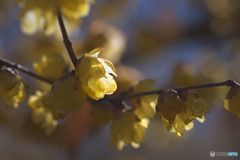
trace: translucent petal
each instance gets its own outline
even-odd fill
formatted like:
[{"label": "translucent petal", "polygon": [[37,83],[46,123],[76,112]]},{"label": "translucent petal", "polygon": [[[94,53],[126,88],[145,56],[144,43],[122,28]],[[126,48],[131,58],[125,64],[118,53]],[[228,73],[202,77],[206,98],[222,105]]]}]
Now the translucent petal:
[{"label": "translucent petal", "polygon": [[113,66],[112,62],[109,61],[104,59],[99,58],[98,60],[101,62],[106,72],[113,75],[117,77],[116,71],[114,65]]},{"label": "translucent petal", "polygon": [[132,142],[131,145],[133,148],[139,148],[140,146],[140,144],[138,143]]},{"label": "translucent petal", "polygon": [[[151,95],[147,96],[143,96],[138,98],[132,99],[132,104],[135,108],[135,112],[138,116],[139,118],[154,117],[155,113],[156,113],[155,108],[155,107],[157,104],[158,95]],[[152,86],[154,83],[154,81],[150,79],[146,79],[147,80],[140,81],[135,87],[134,86],[133,93],[143,92],[145,91],[149,91],[153,90]]]},{"label": "translucent petal", "polygon": [[149,117],[153,118],[156,113],[155,108],[155,107],[157,104],[158,95],[151,95],[149,96],[145,96],[141,97],[141,104],[143,111],[147,117]]},{"label": "translucent petal", "polygon": [[87,54],[88,56],[92,56],[93,57],[98,58],[99,54],[105,49],[102,48],[98,48],[94,49]]},{"label": "translucent petal", "polygon": [[177,115],[173,124],[173,126],[178,136],[181,137],[183,134],[185,130],[185,125],[183,120]]},{"label": "translucent petal", "polygon": [[202,118],[196,118],[200,123],[204,123],[205,121],[205,117],[203,115]]},{"label": "translucent petal", "polygon": [[185,126],[185,130],[190,130],[194,127],[194,123],[192,122],[191,122],[186,125]]},{"label": "translucent petal", "polygon": [[199,117],[199,118],[208,113],[209,113],[210,109],[209,105],[208,104],[204,99],[200,98],[198,98],[198,99],[194,101],[192,108],[192,113],[194,117]]},{"label": "translucent petal", "polygon": [[[173,123],[177,114],[182,113],[184,110],[184,104],[183,102],[176,93],[175,91],[169,90],[164,93],[164,97],[163,98],[159,100],[158,105],[155,107],[160,109],[158,109],[159,112],[162,116],[165,124],[168,125]],[[166,121],[167,123],[167,124],[165,123]]]}]

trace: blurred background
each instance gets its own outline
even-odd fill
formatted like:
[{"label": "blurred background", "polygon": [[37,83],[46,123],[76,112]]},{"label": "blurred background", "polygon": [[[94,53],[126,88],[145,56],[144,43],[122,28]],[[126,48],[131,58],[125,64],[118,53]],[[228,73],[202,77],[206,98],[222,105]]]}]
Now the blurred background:
[{"label": "blurred background", "polygon": [[[240,83],[240,76],[239,72],[240,62],[240,0],[120,0],[97,0],[91,7],[90,15],[83,19],[77,32],[71,33],[71,39],[78,56],[88,52],[97,47],[105,48],[102,56],[112,61],[116,66],[120,84],[127,80],[131,82],[148,78],[156,79],[155,88],[170,88],[190,85],[224,81],[231,78]],[[175,134],[168,132],[165,126],[158,117],[151,121],[147,134],[146,140],[139,149],[134,149],[129,146],[120,151],[115,148],[109,148],[110,124],[103,126],[96,125],[91,118],[91,104],[86,102],[80,110],[69,115],[65,119],[61,120],[60,125],[52,135],[47,136],[42,129],[31,121],[31,111],[25,100],[17,109],[6,109],[1,102],[0,111],[0,160],[7,160],[21,159],[26,160],[64,160],[68,159],[95,160],[121,160],[130,159],[134,160],[185,159],[194,159],[198,160],[207,159],[213,159],[209,156],[210,151],[221,152],[240,152],[240,142],[239,138],[240,130],[240,118],[231,113],[224,110],[223,104],[228,88],[223,87],[208,89],[202,89],[198,91],[201,97],[205,98],[211,107],[210,114],[206,115],[206,120],[203,124],[196,122],[194,128],[190,131],[186,131],[181,139]],[[33,69],[32,64],[40,58],[42,54],[54,52],[62,53],[67,59],[67,54],[60,35],[45,36],[42,32],[30,36],[23,34],[20,27],[20,22],[17,16],[20,10],[11,1],[0,0],[0,56]],[[52,87],[21,73],[23,79],[28,83],[27,95],[33,94],[36,89],[48,90]],[[216,159],[226,159],[226,157],[217,157]]]}]

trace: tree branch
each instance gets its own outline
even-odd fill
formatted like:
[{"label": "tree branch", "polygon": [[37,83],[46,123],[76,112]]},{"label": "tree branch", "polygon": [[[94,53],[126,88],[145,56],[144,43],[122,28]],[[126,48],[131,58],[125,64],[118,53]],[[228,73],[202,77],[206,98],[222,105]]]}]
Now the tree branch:
[{"label": "tree branch", "polygon": [[7,67],[13,68],[18,70],[35,78],[46,82],[50,84],[53,84],[53,81],[52,81],[37,74],[32,72],[27,68],[20,65],[14,62],[12,62],[0,57],[0,66],[5,65]]},{"label": "tree branch", "polygon": [[[240,85],[236,82],[233,80],[230,79],[222,82],[215,83],[212,83],[197,85],[183,87],[168,89],[171,90],[180,91],[184,91],[194,89],[206,88],[222,86],[235,87],[235,86],[240,87]],[[121,101],[125,99],[135,98],[138,97],[150,95],[154,95],[162,93],[165,90],[169,90],[167,89],[161,89],[159,90],[151,91],[141,92],[133,94],[118,96],[119,97],[110,98],[110,100],[115,101]]]},{"label": "tree branch", "polygon": [[78,60],[76,55],[72,47],[72,44],[66,31],[65,25],[64,24],[62,16],[60,9],[59,8],[57,14],[58,20],[62,34],[63,38],[63,43],[64,43],[67,50],[70,58],[74,66],[75,67],[77,63],[77,59]]}]

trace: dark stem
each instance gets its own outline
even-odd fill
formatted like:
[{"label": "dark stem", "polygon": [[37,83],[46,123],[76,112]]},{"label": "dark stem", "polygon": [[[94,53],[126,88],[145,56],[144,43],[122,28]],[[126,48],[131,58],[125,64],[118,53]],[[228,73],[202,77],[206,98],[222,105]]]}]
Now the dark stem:
[{"label": "dark stem", "polygon": [[64,43],[67,50],[70,58],[74,66],[75,67],[77,63],[77,57],[72,47],[72,44],[67,33],[63,20],[62,15],[60,10],[59,8],[57,14],[58,20],[62,34],[63,38],[63,43]]},{"label": "dark stem", "polygon": [[159,94],[163,92],[165,90],[171,90],[182,91],[194,89],[207,88],[212,87],[225,86],[232,87],[236,87],[234,86],[240,87],[240,85],[236,82],[230,79],[229,80],[221,82],[215,83],[204,84],[198,85],[189,86],[176,88],[168,89],[163,89],[152,91],[140,92],[140,93],[125,95],[113,98],[114,99],[110,99],[110,100],[117,101],[121,101],[125,99],[128,99],[142,96],[153,95]]},{"label": "dark stem", "polygon": [[7,67],[13,68],[18,70],[35,78],[46,82],[50,84],[54,84],[52,83],[54,82],[41,76],[32,72],[27,68],[20,65],[14,62],[12,62],[0,57],[0,66],[5,65]]}]

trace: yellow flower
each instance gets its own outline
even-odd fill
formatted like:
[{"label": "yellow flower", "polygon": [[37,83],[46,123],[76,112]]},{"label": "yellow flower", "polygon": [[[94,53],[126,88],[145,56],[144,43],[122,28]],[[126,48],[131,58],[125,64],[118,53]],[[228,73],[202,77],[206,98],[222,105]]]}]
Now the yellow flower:
[{"label": "yellow flower", "polygon": [[159,103],[156,108],[157,111],[162,115],[162,119],[163,121],[170,130],[172,132],[176,132],[180,138],[183,134],[185,130],[191,130],[193,127],[194,123],[193,123],[195,119],[199,120],[202,124],[205,120],[204,115],[208,113],[210,109],[206,101],[198,96],[195,92],[190,91],[186,91],[181,94],[181,99],[180,99],[178,94],[172,90],[165,92],[162,98],[160,98]]},{"label": "yellow flower", "polygon": [[138,119],[134,113],[132,112],[126,112],[121,114],[119,118],[113,120],[111,127],[110,147],[112,147],[112,145],[115,145],[119,151],[120,150],[125,146],[123,145],[127,145],[131,144],[134,147],[136,148],[140,146],[141,141],[144,141],[145,139],[145,130],[148,126],[149,121],[147,120],[149,119]]},{"label": "yellow flower", "polygon": [[[133,105],[135,109],[134,111],[137,116],[141,119],[143,118],[154,117],[155,113],[156,113],[155,108],[156,104],[157,106],[158,95],[146,95],[148,96],[143,96],[138,98],[132,99],[132,105]],[[134,93],[149,91],[155,90],[152,87],[153,83],[154,85],[154,80],[148,79],[141,81],[134,87],[133,92]]]},{"label": "yellow flower", "polygon": [[24,86],[23,82],[20,77],[13,73],[12,71],[8,70],[3,70],[5,71],[0,71],[0,98],[4,99],[3,100],[4,105],[7,107],[17,107],[24,99],[26,95],[25,93]]},{"label": "yellow flower", "polygon": [[170,126],[171,126],[174,121],[176,116],[178,113],[182,113],[184,109],[184,104],[182,100],[179,97],[176,91],[172,90],[167,90],[166,92],[165,90],[163,97],[159,98],[158,104],[157,104],[156,108],[156,112],[161,114],[163,122],[169,127]]},{"label": "yellow flower", "polygon": [[177,133],[177,134],[180,138],[183,134],[185,129],[186,130],[191,130],[193,127],[194,123],[193,123],[195,119],[196,119],[202,123],[205,121],[204,115],[208,113],[209,113],[210,109],[209,106],[205,100],[200,97],[195,93],[190,91],[187,91],[186,94],[186,99],[184,100],[184,104],[185,108],[183,112],[176,115],[175,120],[173,123],[172,128],[173,126],[172,131]]},{"label": "yellow flower", "polygon": [[66,75],[57,80],[53,85],[52,90],[52,92],[55,104],[54,106],[56,110],[59,114],[65,114],[68,112],[74,111],[80,108],[85,101],[86,99],[86,95],[81,86],[76,82],[76,77],[72,74],[70,73]]},{"label": "yellow flower", "polygon": [[224,102],[224,107],[226,110],[231,112],[236,115],[240,117],[240,104],[239,106],[240,102],[240,88],[238,87],[232,87],[227,94],[226,98]]},{"label": "yellow flower", "polygon": [[41,124],[41,128],[43,128],[48,135],[52,133],[55,129],[57,125],[57,120],[54,118],[58,117],[55,115],[57,114],[53,112],[53,105],[54,105],[52,96],[51,92],[38,92],[40,91],[36,92],[36,95],[31,95],[28,100],[28,104],[32,109],[32,118],[34,123],[37,124]]},{"label": "yellow flower", "polygon": [[103,98],[105,94],[109,95],[113,93],[117,89],[117,85],[112,75],[116,76],[116,72],[114,67],[112,63],[109,61],[104,59],[98,58],[99,53],[102,53],[102,48],[98,48],[93,50],[89,53],[79,60],[79,64],[76,66],[75,75],[79,80],[80,86],[81,84],[84,90],[87,94],[89,96],[93,99],[99,99]]},{"label": "yellow flower", "polygon": [[62,55],[57,53],[53,53],[49,54],[45,54],[41,57],[40,61],[34,63],[33,65],[34,69],[38,72],[38,74],[49,79],[53,80],[53,81],[57,80],[60,76],[62,76],[65,71],[66,67],[66,63]]},{"label": "yellow flower", "polygon": [[70,24],[71,25],[77,26],[81,17],[85,17],[89,13],[90,7],[90,0],[70,0],[72,1],[64,0],[42,0],[38,1],[34,0],[17,0],[16,2],[22,9],[19,15],[22,21],[21,22],[21,27],[24,33],[30,34],[34,34],[35,32],[39,30],[43,30],[46,34],[50,34],[54,32],[56,27],[57,21],[57,20],[56,10],[58,6],[61,9],[63,16]]}]

